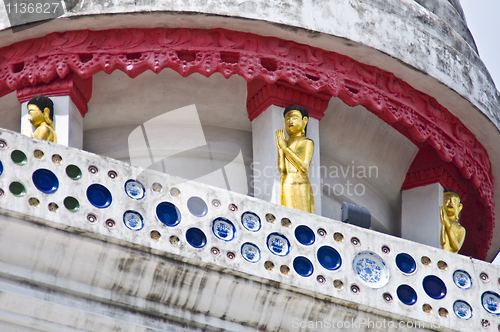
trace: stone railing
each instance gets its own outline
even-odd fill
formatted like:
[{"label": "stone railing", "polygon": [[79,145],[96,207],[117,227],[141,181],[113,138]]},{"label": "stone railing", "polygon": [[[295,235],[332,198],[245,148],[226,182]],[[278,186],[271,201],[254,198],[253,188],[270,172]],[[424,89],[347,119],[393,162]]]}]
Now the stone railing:
[{"label": "stone railing", "polygon": [[279,206],[252,198],[152,171],[144,170],[110,159],[60,145],[25,137],[9,131],[0,131],[0,213],[118,244],[171,257],[220,271],[227,271],[251,279],[277,282],[283,287],[316,297],[329,298],[334,302],[389,318],[389,328],[397,322],[439,330],[477,331],[482,327],[494,331],[500,328],[500,270],[491,264],[343,223]]}]

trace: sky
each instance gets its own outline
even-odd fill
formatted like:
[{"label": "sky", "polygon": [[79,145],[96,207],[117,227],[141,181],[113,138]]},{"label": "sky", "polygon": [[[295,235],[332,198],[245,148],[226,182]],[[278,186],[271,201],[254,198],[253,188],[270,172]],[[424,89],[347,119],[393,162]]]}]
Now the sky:
[{"label": "sky", "polygon": [[465,14],[466,21],[475,41],[481,58],[483,62],[492,76],[498,90],[500,90],[500,0],[460,0],[463,9]]}]

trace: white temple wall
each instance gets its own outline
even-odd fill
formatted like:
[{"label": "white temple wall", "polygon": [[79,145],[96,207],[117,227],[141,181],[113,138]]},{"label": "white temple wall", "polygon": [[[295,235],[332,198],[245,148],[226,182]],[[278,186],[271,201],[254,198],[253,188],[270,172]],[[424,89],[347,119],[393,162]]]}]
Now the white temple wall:
[{"label": "white temple wall", "polygon": [[408,170],[418,150],[416,146],[394,129],[361,106],[351,108],[336,98],[332,98],[326,111],[325,116],[320,122],[321,160],[321,173],[323,188],[323,195],[331,198],[324,203],[326,207],[323,216],[340,220],[340,206],[344,201],[366,207],[372,215],[372,229],[399,236],[399,229],[401,208],[400,191]]}]

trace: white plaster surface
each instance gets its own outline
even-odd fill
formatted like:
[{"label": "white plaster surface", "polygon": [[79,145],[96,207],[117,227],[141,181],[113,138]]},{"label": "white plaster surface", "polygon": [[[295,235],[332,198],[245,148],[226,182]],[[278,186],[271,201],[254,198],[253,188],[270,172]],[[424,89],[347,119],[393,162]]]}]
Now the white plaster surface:
[{"label": "white plaster surface", "polygon": [[440,213],[439,207],[443,205],[443,187],[438,183],[428,185],[406,190],[402,192],[402,200],[401,237],[409,240],[431,246],[437,248],[441,248],[440,241],[441,228]]},{"label": "white plaster surface", "polygon": [[276,204],[280,204],[280,174],[277,169],[277,149],[276,144],[275,131],[279,129],[284,129],[283,116],[283,112],[284,108],[273,105],[252,121],[253,163],[253,177],[254,197]]},{"label": "white plaster surface", "polygon": [[344,201],[366,207],[372,215],[372,228],[385,233],[400,235],[399,227],[401,206],[400,191],[408,169],[418,150],[416,146],[390,126],[362,107],[349,107],[336,98],[332,98],[323,118],[320,123],[321,157],[321,167],[320,171],[322,179],[323,193],[332,199],[327,201],[333,204],[323,215],[330,218],[340,219],[340,205]]}]

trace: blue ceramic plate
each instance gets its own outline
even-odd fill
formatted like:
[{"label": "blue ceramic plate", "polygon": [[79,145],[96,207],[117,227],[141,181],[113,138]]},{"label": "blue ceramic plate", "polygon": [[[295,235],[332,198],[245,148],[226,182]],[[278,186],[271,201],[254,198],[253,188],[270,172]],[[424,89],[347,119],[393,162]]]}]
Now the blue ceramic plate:
[{"label": "blue ceramic plate", "polygon": [[469,289],[472,285],[472,280],[470,276],[466,271],[460,270],[456,270],[453,274],[453,280],[454,282],[457,286],[458,287],[462,289]]},{"label": "blue ceramic plate", "polygon": [[87,197],[90,203],[94,206],[98,208],[107,208],[112,202],[112,197],[110,192],[107,188],[100,184],[93,184],[88,187],[87,192]]},{"label": "blue ceramic plate", "polygon": [[457,300],[453,305],[453,309],[455,313],[458,317],[462,319],[467,320],[471,318],[473,313],[472,310],[471,306],[466,302],[461,300]]},{"label": "blue ceramic plate", "polygon": [[407,285],[400,285],[397,289],[397,295],[401,302],[402,302],[407,305],[412,305],[416,303],[417,299],[417,295],[415,291],[411,286]]},{"label": "blue ceramic plate", "polygon": [[38,169],[33,173],[32,178],[34,184],[37,189],[44,193],[51,194],[58,190],[59,182],[57,177],[52,171],[45,169]]},{"label": "blue ceramic plate", "polygon": [[123,220],[125,225],[130,229],[136,231],[138,231],[142,229],[144,225],[143,218],[138,212],[134,211],[127,211],[124,213]]},{"label": "blue ceramic plate", "polygon": [[406,274],[411,274],[415,272],[416,268],[416,263],[412,256],[408,254],[404,253],[401,253],[397,255],[395,259],[397,267],[401,270],[400,271]]},{"label": "blue ceramic plate", "polygon": [[195,248],[201,248],[205,246],[207,240],[205,234],[200,229],[196,228],[190,228],[190,229],[186,231],[186,239],[189,244]]},{"label": "blue ceramic plate", "polygon": [[241,218],[242,225],[248,230],[252,232],[256,232],[260,230],[261,226],[261,222],[259,216],[252,212],[244,212]]},{"label": "blue ceramic plate", "polygon": [[294,259],[293,264],[294,269],[300,276],[305,277],[309,277],[314,271],[313,265],[310,261],[310,260],[305,257],[301,256],[299,256]]},{"label": "blue ceramic plate", "polygon": [[156,209],[156,213],[157,217],[160,221],[161,222],[167,226],[172,227],[173,227],[179,224],[181,220],[181,216],[180,213],[175,205],[169,202],[163,202],[159,204],[158,204]]},{"label": "blue ceramic plate", "polygon": [[255,245],[251,243],[244,243],[241,248],[241,253],[244,259],[252,263],[255,263],[259,261],[261,257],[260,249]]},{"label": "blue ceramic plate", "polygon": [[143,198],[145,194],[145,189],[143,185],[139,181],[133,180],[128,180],[125,184],[125,190],[128,196],[133,199],[139,200]]},{"label": "blue ceramic plate", "polygon": [[212,226],[212,230],[215,236],[219,239],[228,242],[234,239],[234,238],[236,231],[234,226],[230,220],[221,217],[214,219]]},{"label": "blue ceramic plate", "polygon": [[312,245],[315,241],[315,235],[313,231],[307,226],[303,225],[301,225],[295,228],[295,236],[298,242],[302,244],[307,246]]},{"label": "blue ceramic plate", "polygon": [[497,293],[491,292],[484,292],[482,296],[482,304],[485,310],[490,313],[496,315],[500,315],[500,297]]},{"label": "blue ceramic plate", "polygon": [[447,289],[446,286],[442,280],[438,277],[433,275],[430,275],[425,277],[422,284],[423,284],[424,291],[425,291],[427,295],[434,299],[441,299],[445,297],[447,293]]},{"label": "blue ceramic plate", "polygon": [[267,245],[269,250],[274,254],[278,256],[287,256],[290,250],[290,244],[287,238],[281,234],[277,233],[271,233],[267,238]]},{"label": "blue ceramic plate", "polygon": [[358,279],[364,284],[372,288],[380,288],[384,286],[389,282],[390,274],[388,269],[385,263],[381,257],[374,253],[368,251],[364,251],[359,253],[354,257],[352,265],[353,270]]},{"label": "blue ceramic plate", "polygon": [[337,250],[329,246],[323,246],[318,250],[317,255],[317,257],[319,262],[325,269],[330,270],[336,270],[341,267],[342,261],[341,257]]}]

